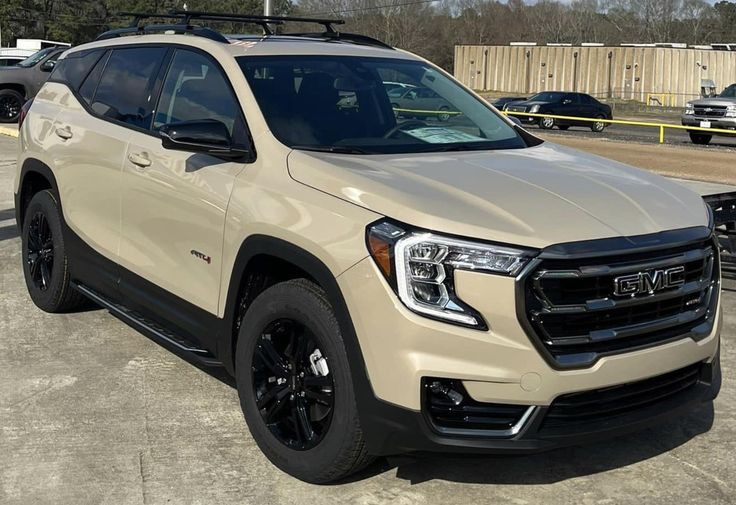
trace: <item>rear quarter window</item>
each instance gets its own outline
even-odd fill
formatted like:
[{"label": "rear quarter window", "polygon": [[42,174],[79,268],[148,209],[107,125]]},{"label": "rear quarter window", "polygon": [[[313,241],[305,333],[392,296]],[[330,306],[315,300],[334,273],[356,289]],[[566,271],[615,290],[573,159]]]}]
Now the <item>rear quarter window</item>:
[{"label": "rear quarter window", "polygon": [[95,49],[97,50],[81,51],[69,54],[66,58],[58,61],[50,77],[50,81],[64,83],[76,92],[93,67],[99,60],[104,53],[104,49]]}]

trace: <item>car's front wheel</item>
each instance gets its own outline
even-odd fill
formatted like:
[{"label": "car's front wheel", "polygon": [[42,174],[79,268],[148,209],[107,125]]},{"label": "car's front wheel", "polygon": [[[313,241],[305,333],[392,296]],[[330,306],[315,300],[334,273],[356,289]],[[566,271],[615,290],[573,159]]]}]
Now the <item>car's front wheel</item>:
[{"label": "car's front wheel", "polygon": [[336,318],[323,290],[315,284],[303,278],[277,284],[267,289],[254,300],[244,316],[239,334],[236,355],[236,379],[242,409],[253,437],[260,448],[272,463],[284,471],[304,481],[318,483],[334,481],[355,472],[370,462],[358,417],[355,396],[342,335]]},{"label": "car's front wheel", "polygon": [[544,117],[540,119],[539,123],[539,127],[542,129],[552,129],[555,125],[555,119],[550,117]]},{"label": "car's front wheel", "polygon": [[[600,133],[604,131],[606,125],[607,124],[601,121],[596,121],[592,123],[590,127],[592,131],[596,133]],[[598,119],[604,119],[604,117],[600,115],[595,118]]]},{"label": "car's front wheel", "polygon": [[22,94],[12,89],[2,89],[0,92],[0,123],[13,123],[18,121],[24,101],[24,98]]},{"label": "car's front wheel", "polygon": [[690,140],[691,138],[692,143],[700,145],[706,145],[710,143],[712,139],[712,135],[694,132],[689,132]]},{"label": "car's front wheel", "polygon": [[71,287],[70,281],[68,253],[62,232],[61,215],[56,195],[51,190],[44,190],[34,195],[26,209],[22,227],[22,250],[23,270],[28,291],[33,302],[44,311],[53,313],[69,311],[84,305],[85,297]]}]

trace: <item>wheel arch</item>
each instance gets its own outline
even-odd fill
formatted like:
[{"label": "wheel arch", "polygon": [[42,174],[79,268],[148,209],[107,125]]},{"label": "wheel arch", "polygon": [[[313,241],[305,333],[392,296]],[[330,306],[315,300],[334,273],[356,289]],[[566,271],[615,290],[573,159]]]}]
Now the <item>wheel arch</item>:
[{"label": "wheel arch", "polygon": [[10,89],[16,91],[22,95],[24,99],[28,99],[26,87],[22,84],[18,83],[4,83],[0,85],[0,90]]},{"label": "wheel arch", "polygon": [[[52,170],[43,162],[34,158],[29,158],[24,161],[19,175],[18,186],[18,191],[16,195],[16,221],[19,228],[22,228],[23,220],[25,216],[25,211],[32,197],[38,192],[46,189],[50,189],[59,195],[58,185]],[[60,209],[61,211],[61,202],[59,202]]]}]

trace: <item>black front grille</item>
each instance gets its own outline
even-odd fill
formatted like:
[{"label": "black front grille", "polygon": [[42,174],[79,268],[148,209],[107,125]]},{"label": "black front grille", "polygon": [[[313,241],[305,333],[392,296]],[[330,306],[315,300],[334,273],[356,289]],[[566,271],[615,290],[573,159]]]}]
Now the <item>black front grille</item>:
[{"label": "black front grille", "polygon": [[[600,258],[567,260],[563,259],[542,259],[532,273],[526,277],[525,294],[526,318],[533,333],[555,363],[561,367],[578,367],[590,365],[602,355],[623,352],[659,344],[689,335],[695,330],[700,334],[707,331],[707,322],[717,299],[718,265],[717,253],[712,240],[684,246],[640,254],[619,255],[613,258]],[[615,293],[616,279],[643,274],[649,279],[656,278],[671,269],[681,267],[682,271],[677,278],[682,281],[671,287],[663,286],[630,296]]]},{"label": "black front grille", "polygon": [[707,117],[721,117],[725,116],[726,112],[726,106],[710,106],[708,107],[695,107],[694,111],[696,116]]},{"label": "black front grille", "polygon": [[698,363],[694,365],[659,376],[641,381],[594,390],[574,393],[561,396],[554,400],[547,412],[540,431],[575,428],[584,429],[586,425],[598,423],[613,423],[616,418],[633,412],[656,407],[667,401],[673,401],[681,395],[685,394],[696,385],[701,375],[702,364]]}]

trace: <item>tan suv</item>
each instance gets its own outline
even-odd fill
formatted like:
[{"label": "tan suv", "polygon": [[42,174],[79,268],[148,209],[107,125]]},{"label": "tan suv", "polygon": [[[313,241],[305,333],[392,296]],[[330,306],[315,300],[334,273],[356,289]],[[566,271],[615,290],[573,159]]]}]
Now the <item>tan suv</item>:
[{"label": "tan suv", "polygon": [[[25,277],[32,301],[46,312],[68,311],[89,298],[166,347],[208,366],[221,366],[235,377],[245,418],[255,440],[274,465],[303,480],[326,483],[358,470],[376,456],[413,452],[499,453],[539,451],[630,431],[659,420],[676,419],[719,391],[720,268],[710,212],[698,195],[659,176],[543,141],[526,132],[432,63],[369,38],[336,32],[336,22],[320,20],[324,33],[272,35],[269,28],[288,19],[237,18],[264,26],[265,36],[229,38],[192,22],[218,20],[217,14],[171,13],[177,24],[140,26],[105,34],[97,41],[68,50],[23,117],[15,192]],[[448,107],[435,111],[404,104],[395,111],[388,94],[395,87],[431,89]]]}]

